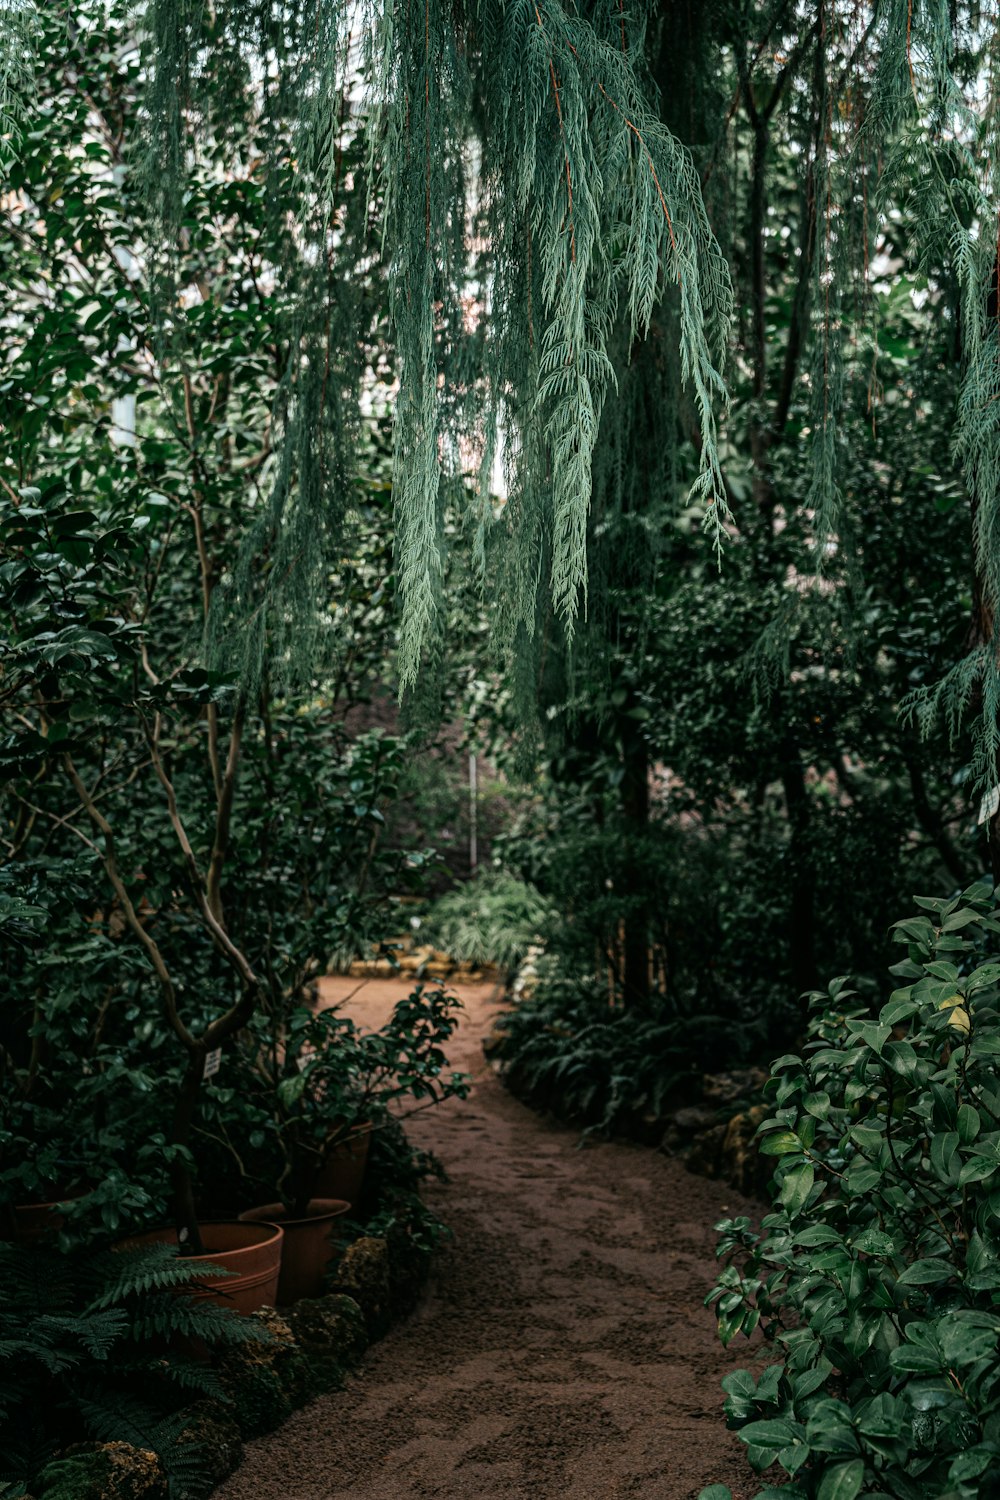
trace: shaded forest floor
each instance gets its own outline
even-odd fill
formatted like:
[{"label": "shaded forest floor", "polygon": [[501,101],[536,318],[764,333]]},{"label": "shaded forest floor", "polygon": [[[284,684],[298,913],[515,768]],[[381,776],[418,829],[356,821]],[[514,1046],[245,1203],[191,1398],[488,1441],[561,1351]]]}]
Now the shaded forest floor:
[{"label": "shaded forest floor", "polygon": [[[725,1354],[702,1302],[715,1274],[713,1222],[724,1215],[754,1210],[727,1186],[692,1176],[678,1163],[642,1146],[597,1142],[578,1149],[579,1134],[542,1119],[506,1093],[482,1055],[482,1042],[498,1005],[491,985],[458,986],[467,1013],[450,1049],[452,1065],[474,1076],[473,1096],[418,1115],[409,1126],[414,1140],[439,1154],[452,1181],[427,1188],[427,1196],[455,1233],[438,1258],[419,1310],[372,1349],[346,1389],[310,1404],[275,1433],[248,1446],[245,1462],[216,1493],[217,1500],[622,1500],[688,1500],[711,1482],[729,1483],[737,1496],[752,1496],[759,1485],[742,1457],[742,1445],[722,1425],[720,1377],[744,1359],[745,1346]],[[408,986],[398,981],[327,980],[327,1004],[353,991],[349,1009],[362,1024],[377,1025]]]}]

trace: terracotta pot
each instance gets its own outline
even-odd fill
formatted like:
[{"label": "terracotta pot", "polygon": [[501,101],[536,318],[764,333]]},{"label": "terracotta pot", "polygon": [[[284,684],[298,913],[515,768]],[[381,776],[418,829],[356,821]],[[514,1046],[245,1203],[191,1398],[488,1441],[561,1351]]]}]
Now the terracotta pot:
[{"label": "terracotta pot", "polygon": [[314,1198],[308,1202],[306,1217],[290,1219],[283,1204],[273,1203],[246,1210],[240,1216],[240,1222],[280,1225],[284,1232],[280,1278],[277,1287],[277,1302],[284,1307],[302,1298],[319,1296],[322,1292],[325,1269],[338,1247],[334,1234],[335,1220],[349,1211],[351,1205],[342,1199]]},{"label": "terracotta pot", "polygon": [[352,1210],[356,1207],[360,1197],[365,1174],[373,1126],[371,1122],[364,1122],[352,1128],[352,1133],[332,1150],[316,1178],[314,1189],[317,1196],[339,1198],[347,1201]]},{"label": "terracotta pot", "polygon": [[13,1226],[13,1242],[22,1245],[32,1245],[49,1235],[57,1233],[65,1224],[64,1216],[58,1212],[60,1205],[70,1200],[82,1197],[88,1190],[83,1187],[75,1187],[64,1193],[58,1199],[48,1202],[38,1202],[11,1206],[10,1210]]},{"label": "terracotta pot", "polygon": [[65,1222],[63,1215],[57,1211],[60,1203],[65,1200],[60,1199],[52,1202],[13,1205],[11,1211],[13,1219],[13,1242],[22,1245],[34,1244],[46,1236],[58,1232],[63,1226]]},{"label": "terracotta pot", "polygon": [[[245,1314],[276,1303],[282,1254],[283,1230],[274,1222],[260,1223],[218,1221],[199,1225],[206,1254],[202,1257],[191,1257],[194,1262],[202,1258],[235,1274],[225,1278],[211,1278],[177,1289],[182,1293],[195,1289],[198,1296]],[[177,1245],[177,1227],[171,1226],[141,1233],[119,1243],[115,1248],[128,1249],[159,1243]]]}]

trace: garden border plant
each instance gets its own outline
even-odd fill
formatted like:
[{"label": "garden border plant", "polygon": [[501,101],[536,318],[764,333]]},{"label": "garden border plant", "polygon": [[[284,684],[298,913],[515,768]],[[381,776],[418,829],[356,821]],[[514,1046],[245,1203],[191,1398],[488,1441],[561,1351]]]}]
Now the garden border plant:
[{"label": "garden border plant", "polygon": [[97,1248],[66,1255],[45,1244],[28,1247],[0,1244],[0,1339],[4,1352],[0,1391],[0,1416],[6,1436],[0,1461],[0,1492],[5,1498],[25,1494],[63,1449],[87,1439],[156,1447],[177,1494],[204,1495],[205,1455],[182,1437],[186,1427],[185,1409],[194,1397],[217,1398],[223,1393],[213,1368],[194,1354],[195,1345],[216,1354],[258,1342],[267,1335],[257,1323],[207,1298],[185,1294],[194,1282],[227,1276],[219,1267],[182,1259],[162,1245],[112,1251]]},{"label": "garden border plant", "polygon": [[[891,972],[902,982],[874,1017],[842,977],[812,997],[815,1009],[804,1054],[778,1058],[766,1089],[773,1111],[760,1127],[760,1150],[776,1159],[775,1208],[756,1232],[746,1217],[722,1222],[719,1252],[728,1262],[708,1300],[716,1306],[723,1342],[760,1330],[775,1359],[758,1378],[745,1368],[725,1377],[726,1411],[757,1471],[777,1462],[790,1478],[759,1493],[794,1500],[972,1500],[1000,1484],[1000,1239],[997,1229],[1000,1202],[1000,905],[990,886],[979,882],[951,900],[916,898],[922,914],[895,923],[894,938],[908,950]],[[713,1484],[700,1500],[729,1500],[729,1489]]]},{"label": "garden border plant", "polygon": [[[280,1314],[269,1307],[246,1318],[200,1300],[193,1303],[176,1291],[197,1276],[226,1274],[174,1255],[165,1245],[114,1253],[103,1250],[68,1258],[53,1251],[0,1246],[4,1275],[0,1306],[0,1331],[12,1355],[7,1383],[0,1379],[0,1417],[16,1420],[20,1440],[6,1447],[0,1467],[0,1495],[9,1500],[32,1493],[36,1500],[104,1500],[111,1491],[154,1500],[200,1500],[241,1462],[243,1440],[271,1431],[307,1400],[342,1386],[346,1372],[359,1363],[367,1347],[412,1310],[445,1227],[420,1199],[415,1186],[429,1163],[397,1134],[386,1155],[387,1175],[376,1182],[365,1224],[359,1223],[328,1274],[329,1290]],[[213,1349],[211,1361],[188,1357],[171,1346],[157,1353],[148,1342],[180,1335],[204,1339]],[[77,1411],[72,1430],[41,1431],[63,1407]]]}]

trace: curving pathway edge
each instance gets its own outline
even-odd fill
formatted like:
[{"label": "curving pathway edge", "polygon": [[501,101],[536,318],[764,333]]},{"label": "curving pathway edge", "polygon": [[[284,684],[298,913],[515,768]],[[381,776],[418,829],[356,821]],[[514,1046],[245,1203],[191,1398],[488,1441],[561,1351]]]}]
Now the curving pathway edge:
[{"label": "curving pathway edge", "polygon": [[[345,1391],[321,1398],[296,1414],[280,1430],[248,1446],[244,1462],[216,1492],[216,1500],[692,1500],[710,1482],[728,1483],[737,1497],[749,1497],[759,1486],[722,1419],[720,1377],[745,1359],[745,1347],[723,1352],[702,1301],[715,1275],[713,1222],[754,1208],[725,1185],[691,1176],[679,1163],[646,1148],[616,1142],[579,1145],[579,1134],[544,1120],[507,1094],[482,1056],[482,1042],[498,1005],[489,985],[458,986],[467,1013],[452,1045],[451,1063],[475,1077],[472,1097],[417,1116],[410,1127],[414,1140],[439,1154],[452,1180],[427,1194],[455,1233],[440,1255],[418,1311],[373,1348]],[[350,1010],[361,1023],[375,1025],[407,988],[404,982],[326,980],[325,1004],[351,994]]]}]

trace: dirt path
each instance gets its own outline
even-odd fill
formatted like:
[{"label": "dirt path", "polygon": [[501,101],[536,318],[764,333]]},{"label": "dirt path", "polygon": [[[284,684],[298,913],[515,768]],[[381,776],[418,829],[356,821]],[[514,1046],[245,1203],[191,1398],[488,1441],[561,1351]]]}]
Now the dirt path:
[{"label": "dirt path", "polygon": [[[452,1181],[427,1192],[453,1230],[419,1310],[371,1350],[347,1389],[305,1407],[276,1433],[248,1446],[245,1462],[216,1493],[218,1500],[626,1500],[687,1500],[712,1481],[730,1483],[737,1494],[751,1495],[758,1487],[741,1457],[741,1443],[722,1426],[719,1380],[735,1361],[721,1350],[702,1300],[715,1272],[711,1224],[726,1213],[751,1211],[729,1188],[690,1175],[679,1164],[645,1148],[600,1142],[577,1150],[578,1133],[546,1123],[507,1094],[484,1061],[480,1044],[496,1006],[488,985],[461,990],[468,1014],[452,1047],[453,1064],[475,1076],[473,1096],[416,1118],[411,1133],[441,1156]],[[371,980],[350,1002],[357,1019],[374,1025],[401,993],[401,985]],[[330,1001],[355,985],[331,980]]]}]

